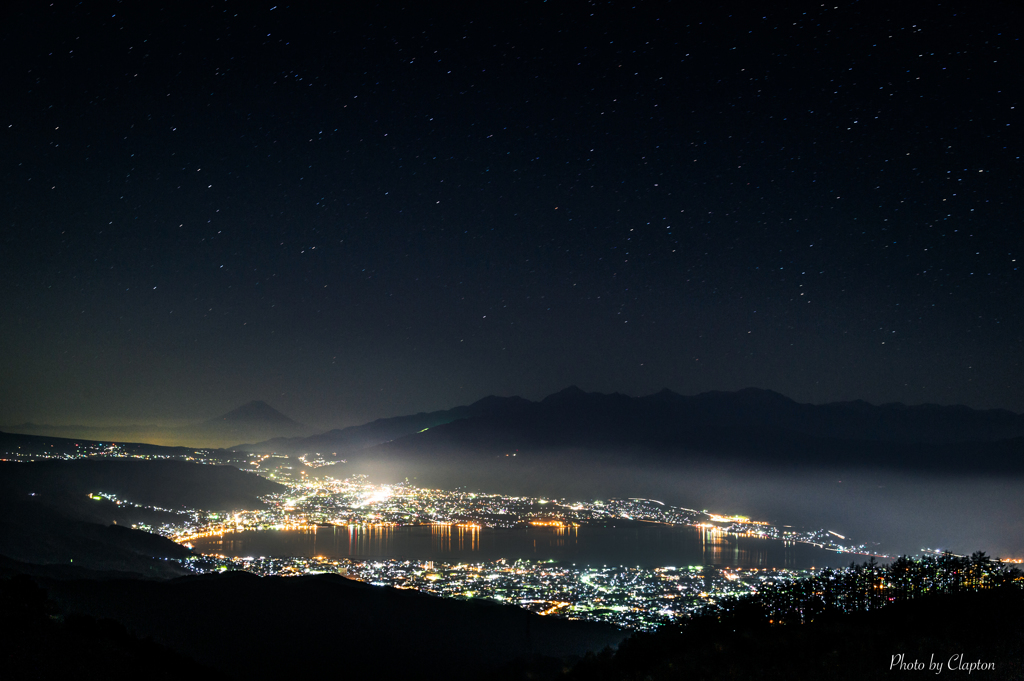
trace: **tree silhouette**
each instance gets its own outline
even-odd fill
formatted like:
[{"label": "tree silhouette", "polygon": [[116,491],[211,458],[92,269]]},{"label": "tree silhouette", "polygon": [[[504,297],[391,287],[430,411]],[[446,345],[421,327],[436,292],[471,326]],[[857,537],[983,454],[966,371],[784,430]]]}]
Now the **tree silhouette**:
[{"label": "tree silhouette", "polygon": [[705,615],[731,616],[741,613],[749,620],[753,613],[772,624],[790,624],[811,622],[828,613],[873,611],[895,602],[902,602],[932,594],[954,594],[1002,588],[1024,589],[1024,575],[1014,566],[991,559],[983,552],[977,551],[970,558],[949,553],[912,558],[904,555],[887,565],[880,565],[874,557],[859,565],[854,563],[844,570],[824,569],[809,577],[767,582],[754,594],[720,600],[703,611]]}]

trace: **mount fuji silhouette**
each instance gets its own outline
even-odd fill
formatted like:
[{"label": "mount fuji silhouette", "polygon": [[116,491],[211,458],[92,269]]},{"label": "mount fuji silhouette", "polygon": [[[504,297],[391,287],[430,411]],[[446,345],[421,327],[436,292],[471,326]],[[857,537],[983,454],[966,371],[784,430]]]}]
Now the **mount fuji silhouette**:
[{"label": "mount fuji silhouette", "polygon": [[248,424],[262,426],[272,426],[291,427],[302,429],[302,425],[291,419],[261,400],[253,400],[219,417],[206,421],[202,425],[211,427],[226,424]]}]

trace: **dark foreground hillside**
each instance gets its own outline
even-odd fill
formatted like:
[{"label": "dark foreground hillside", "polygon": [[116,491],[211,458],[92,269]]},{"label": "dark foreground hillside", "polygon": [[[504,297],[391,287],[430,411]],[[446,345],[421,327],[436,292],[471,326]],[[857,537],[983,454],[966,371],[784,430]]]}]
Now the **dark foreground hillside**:
[{"label": "dark foreground hillside", "polygon": [[26,576],[0,580],[0,666],[6,679],[103,679],[107,680],[136,679],[159,680],[180,678],[187,673],[192,678],[210,678],[214,670],[200,666],[193,660],[156,643],[133,635],[119,622],[94,618],[87,615],[62,615],[44,590]]},{"label": "dark foreground hillside", "polygon": [[607,627],[547,618],[491,603],[454,601],[351,582],[340,577],[260,578],[240,572],[164,582],[115,580],[33,581],[26,577],[0,580],[0,660],[18,678],[265,678],[328,676],[341,678],[534,680],[539,681],[798,680],[833,681],[892,678],[964,678],[998,681],[1024,678],[1024,599],[1019,589],[925,597],[868,612],[820,617],[810,624],[770,625],[758,613],[721,619],[710,617],[621,641],[622,633]]},{"label": "dark foreground hillside", "polygon": [[535,655],[560,658],[577,657],[618,644],[627,634],[612,626],[542,617],[516,607],[478,600],[468,601],[442,599],[415,592],[368,585],[332,575],[286,578],[262,578],[246,573],[229,573],[168,580],[43,581],[58,613],[119,622],[136,637],[147,639],[232,678],[280,678],[330,672],[332,677],[395,679],[486,679],[505,666]]}]

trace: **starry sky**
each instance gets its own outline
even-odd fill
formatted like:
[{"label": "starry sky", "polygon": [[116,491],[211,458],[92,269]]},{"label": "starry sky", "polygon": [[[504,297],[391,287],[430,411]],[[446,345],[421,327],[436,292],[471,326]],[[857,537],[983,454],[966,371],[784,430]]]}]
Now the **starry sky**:
[{"label": "starry sky", "polygon": [[471,402],[491,393],[538,398],[574,383],[589,391],[647,394],[666,387],[684,394],[755,386],[776,390],[799,401],[932,402],[1024,411],[1021,166],[1021,10],[998,3],[761,3],[761,10],[662,2],[506,2],[457,11],[441,3],[292,5],[213,0],[200,3],[22,3],[0,29],[4,96],[0,108],[0,423],[172,423],[209,418],[252,399],[263,399],[300,422],[330,427]]}]

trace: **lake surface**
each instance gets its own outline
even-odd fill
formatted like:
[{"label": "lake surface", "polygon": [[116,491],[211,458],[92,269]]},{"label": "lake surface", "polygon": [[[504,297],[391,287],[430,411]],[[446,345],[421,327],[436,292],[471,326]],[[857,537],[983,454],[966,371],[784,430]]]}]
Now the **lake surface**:
[{"label": "lake surface", "polygon": [[806,544],[787,544],[780,541],[733,535],[696,528],[659,526],[617,527],[582,526],[573,528],[539,527],[508,529],[433,525],[400,527],[378,526],[320,527],[308,530],[250,531],[203,538],[194,542],[196,551],[233,557],[316,556],[362,560],[381,559],[430,560],[453,563],[491,561],[501,559],[553,560],[584,565],[618,565],[648,567],[699,565],[770,568],[845,567],[853,561],[863,562],[867,557],[826,551]]}]

